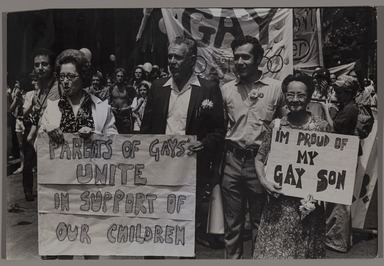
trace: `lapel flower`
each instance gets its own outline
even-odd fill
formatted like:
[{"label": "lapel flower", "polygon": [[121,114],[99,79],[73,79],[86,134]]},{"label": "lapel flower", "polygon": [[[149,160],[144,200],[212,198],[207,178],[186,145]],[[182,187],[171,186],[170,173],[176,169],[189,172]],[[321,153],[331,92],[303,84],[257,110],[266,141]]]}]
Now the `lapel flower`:
[{"label": "lapel flower", "polygon": [[313,211],[315,210],[315,203],[316,201],[314,200],[312,195],[308,195],[307,198],[304,198],[300,200],[301,204],[299,207],[299,209],[301,213],[301,220],[302,220],[309,214]]},{"label": "lapel flower", "polygon": [[308,126],[308,129],[311,131],[315,130],[316,126],[315,123],[311,122]]},{"label": "lapel flower", "polygon": [[248,95],[249,97],[252,101],[256,101],[259,98],[263,98],[264,94],[263,96],[263,93],[259,93],[259,90],[257,89],[252,89],[249,93]]},{"label": "lapel flower", "polygon": [[209,109],[213,108],[213,102],[211,100],[207,99],[206,99],[202,102],[201,107],[203,109]]}]

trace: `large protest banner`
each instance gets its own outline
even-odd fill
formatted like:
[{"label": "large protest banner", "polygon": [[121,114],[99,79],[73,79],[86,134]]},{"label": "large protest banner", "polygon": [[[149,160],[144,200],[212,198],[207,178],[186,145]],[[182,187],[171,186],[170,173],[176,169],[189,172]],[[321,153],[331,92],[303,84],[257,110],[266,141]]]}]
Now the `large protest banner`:
[{"label": "large protest banner", "polygon": [[282,193],[289,196],[305,198],[309,195],[312,195],[314,199],[329,202],[351,205],[355,179],[356,168],[359,140],[357,136],[353,136],[309,131],[303,131],[291,129],[286,129],[278,130],[274,128],[273,133],[270,153],[268,157],[268,163],[266,173],[267,179],[282,185]]},{"label": "large protest banner", "polygon": [[285,77],[293,72],[292,43],[293,43],[293,13],[292,9],[271,8],[191,8],[183,9],[179,8],[171,9],[162,8],[163,19],[159,24],[164,24],[164,29],[170,42],[177,36],[187,33],[198,41],[198,55],[195,72],[204,77],[218,77],[221,83],[225,83],[235,78],[235,71],[233,60],[233,54],[230,45],[234,38],[244,35],[248,35],[258,37],[264,49],[264,57],[260,65],[260,68],[266,76],[282,80]]},{"label": "large protest banner", "polygon": [[38,166],[39,255],[120,255],[139,256],[148,255],[179,256],[193,256],[195,251],[195,216],[196,156],[187,147],[195,140],[195,136],[143,135],[116,135],[108,137],[94,135],[86,142],[75,134],[64,134],[66,143],[57,147],[50,142],[45,132],[37,138]]},{"label": "large protest banner", "polygon": [[319,38],[318,23],[316,14],[317,10],[316,8],[295,8],[294,11],[293,48],[293,56],[294,64],[295,68],[305,68],[314,67],[322,65],[320,58],[319,52],[322,48],[321,46],[319,50]]}]

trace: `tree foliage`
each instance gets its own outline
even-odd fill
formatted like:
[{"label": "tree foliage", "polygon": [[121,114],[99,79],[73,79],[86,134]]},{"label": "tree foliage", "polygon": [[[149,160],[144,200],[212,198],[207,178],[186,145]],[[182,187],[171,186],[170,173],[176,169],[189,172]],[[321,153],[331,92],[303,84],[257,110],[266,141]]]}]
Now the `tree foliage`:
[{"label": "tree foliage", "polygon": [[324,55],[324,62],[327,67],[335,66],[339,63],[344,64],[353,62],[359,59],[365,62],[371,61],[372,59],[376,57],[376,9],[372,7],[352,7],[350,8],[327,8],[323,9],[322,17],[323,17]]}]

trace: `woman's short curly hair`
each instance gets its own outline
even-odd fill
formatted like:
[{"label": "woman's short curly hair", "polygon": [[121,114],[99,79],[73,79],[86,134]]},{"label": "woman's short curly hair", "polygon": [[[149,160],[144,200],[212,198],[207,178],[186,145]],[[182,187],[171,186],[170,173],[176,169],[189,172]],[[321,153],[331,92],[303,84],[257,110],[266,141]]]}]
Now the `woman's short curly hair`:
[{"label": "woman's short curly hair", "polygon": [[80,51],[75,49],[67,49],[60,53],[56,59],[55,66],[55,74],[57,75],[60,73],[61,67],[64,64],[72,63],[76,68],[76,70],[80,76],[80,77],[83,81],[88,75],[88,70],[87,61],[84,55],[85,54]]},{"label": "woman's short curly hair", "polygon": [[299,71],[295,71],[294,74],[291,74],[289,75],[283,80],[282,85],[282,89],[283,93],[286,93],[287,91],[288,84],[294,81],[301,82],[307,87],[307,100],[310,100],[315,89],[313,78],[306,74]]}]

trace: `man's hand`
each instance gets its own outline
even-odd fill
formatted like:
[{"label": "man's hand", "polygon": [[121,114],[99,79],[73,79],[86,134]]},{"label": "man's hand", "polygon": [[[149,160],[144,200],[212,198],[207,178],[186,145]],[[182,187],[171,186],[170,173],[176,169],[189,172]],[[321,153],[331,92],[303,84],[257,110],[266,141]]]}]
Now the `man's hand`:
[{"label": "man's hand", "polygon": [[198,141],[196,141],[196,142],[192,144],[187,148],[191,151],[196,152],[200,151],[204,149],[204,146],[202,142]]}]

